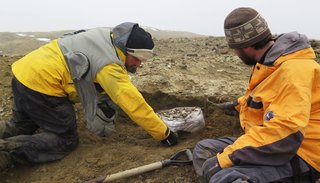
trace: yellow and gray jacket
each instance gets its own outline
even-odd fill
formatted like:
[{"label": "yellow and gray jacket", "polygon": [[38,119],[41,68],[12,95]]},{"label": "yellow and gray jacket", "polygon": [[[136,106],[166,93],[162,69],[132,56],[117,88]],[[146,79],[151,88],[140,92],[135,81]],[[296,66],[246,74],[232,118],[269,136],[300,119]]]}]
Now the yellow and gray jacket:
[{"label": "yellow and gray jacket", "polygon": [[303,35],[293,32],[286,34],[280,35],[276,40],[274,45],[267,54],[263,63],[257,63],[252,70],[251,77],[245,95],[239,98],[237,109],[240,114],[240,122],[245,134],[241,136],[231,145],[225,148],[223,152],[217,155],[218,160],[222,168],[226,168],[235,165],[251,164],[276,166],[286,164],[296,153],[319,172],[320,170],[320,70],[320,66],[315,60],[315,53],[308,43],[308,39]]},{"label": "yellow and gray jacket", "polygon": [[14,76],[23,84],[32,90],[52,96],[63,97],[68,97],[73,101],[80,100],[84,107],[86,114],[87,122],[92,121],[97,111],[97,92],[93,83],[98,83],[115,104],[119,106],[128,116],[157,140],[163,140],[168,136],[167,132],[167,127],[146,102],[141,94],[131,82],[127,72],[124,66],[125,58],[124,46],[131,32],[132,28],[135,24],[129,23],[125,23],[123,26],[113,30],[115,45],[113,44],[110,30],[103,28],[98,28],[80,32],[54,40],[50,43],[30,53],[13,64],[12,69]]}]

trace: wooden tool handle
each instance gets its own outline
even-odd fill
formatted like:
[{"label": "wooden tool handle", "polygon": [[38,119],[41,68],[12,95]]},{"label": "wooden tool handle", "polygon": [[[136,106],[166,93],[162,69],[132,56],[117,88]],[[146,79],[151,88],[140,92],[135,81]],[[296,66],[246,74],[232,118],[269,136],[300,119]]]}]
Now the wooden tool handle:
[{"label": "wooden tool handle", "polygon": [[123,178],[126,178],[135,175],[142,174],[142,173],[158,169],[162,168],[162,162],[160,161],[158,162],[157,162],[146,165],[131,169],[123,171],[118,173],[112,174],[107,176],[103,182],[103,183],[108,182],[109,182]]}]

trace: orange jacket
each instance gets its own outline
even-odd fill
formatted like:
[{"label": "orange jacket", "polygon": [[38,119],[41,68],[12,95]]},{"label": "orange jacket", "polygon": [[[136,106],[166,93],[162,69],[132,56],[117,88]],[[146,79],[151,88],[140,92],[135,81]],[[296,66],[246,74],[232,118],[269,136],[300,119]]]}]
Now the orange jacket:
[{"label": "orange jacket", "polygon": [[[295,33],[289,33],[278,39],[266,56],[267,63],[262,64],[257,63],[253,69],[249,84],[246,92],[244,96],[239,98],[237,108],[240,114],[240,122],[245,134],[241,136],[231,145],[225,148],[223,152],[217,155],[220,166],[224,168],[236,165],[250,164],[275,166],[285,164],[296,154],[298,155],[318,171],[320,171],[320,68],[319,64],[314,60],[315,56],[314,52],[307,42],[308,40],[302,35]],[[275,53],[279,56],[273,57]],[[284,40],[289,40],[290,44]],[[275,58],[274,60],[268,58]]]}]

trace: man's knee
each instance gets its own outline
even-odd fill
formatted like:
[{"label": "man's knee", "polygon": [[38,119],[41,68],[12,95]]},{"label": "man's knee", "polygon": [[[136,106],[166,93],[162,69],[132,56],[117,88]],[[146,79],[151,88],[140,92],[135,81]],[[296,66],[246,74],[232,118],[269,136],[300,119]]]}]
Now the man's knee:
[{"label": "man's knee", "polygon": [[197,143],[194,149],[194,157],[197,158],[199,157],[204,158],[209,158],[214,156],[218,153],[222,151],[227,145],[226,144],[222,142],[217,139],[206,139]]},{"label": "man's knee", "polygon": [[197,143],[193,151],[193,165],[195,170],[198,175],[202,176],[202,171],[203,165],[206,160],[215,156],[220,152],[222,152],[224,148],[233,143],[235,139],[236,138],[224,137],[220,137],[222,138],[212,139],[206,139],[201,141]]},{"label": "man's knee", "polygon": [[210,152],[211,146],[210,148],[208,144],[209,139],[204,139],[206,140],[203,140],[197,143],[193,151],[194,160],[195,159],[204,158],[208,158],[213,155]]},{"label": "man's knee", "polygon": [[212,139],[206,139],[197,143],[193,151],[193,165],[196,172],[200,177],[202,174],[202,167],[204,162],[209,158],[215,156],[212,152],[211,150],[212,148],[211,143]]}]

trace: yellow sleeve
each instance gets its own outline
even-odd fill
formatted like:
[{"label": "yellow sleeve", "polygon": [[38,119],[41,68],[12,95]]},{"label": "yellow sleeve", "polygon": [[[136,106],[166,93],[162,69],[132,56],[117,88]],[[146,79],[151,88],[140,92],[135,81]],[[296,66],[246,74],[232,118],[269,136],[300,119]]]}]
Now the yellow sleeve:
[{"label": "yellow sleeve", "polygon": [[96,80],[110,97],[114,103],[118,105],[132,120],[140,126],[146,131],[155,139],[160,141],[166,138],[166,133],[167,127],[164,122],[160,119],[154,111],[147,103],[141,94],[137,89],[131,82],[127,72],[124,68],[119,65],[115,64],[109,64],[102,68],[98,73],[96,77]]}]

